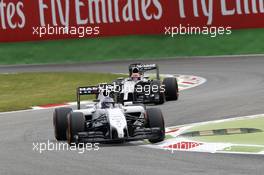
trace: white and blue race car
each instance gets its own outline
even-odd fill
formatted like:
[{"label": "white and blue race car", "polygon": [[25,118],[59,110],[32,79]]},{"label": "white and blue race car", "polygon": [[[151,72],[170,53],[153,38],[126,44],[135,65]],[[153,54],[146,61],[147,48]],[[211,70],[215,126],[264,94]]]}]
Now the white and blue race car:
[{"label": "white and blue race car", "polygon": [[58,141],[67,140],[69,144],[74,143],[87,142],[91,143],[98,142],[121,142],[147,139],[152,143],[160,142],[164,140],[165,136],[165,129],[163,116],[161,110],[157,108],[152,108],[148,109],[142,104],[134,104],[130,103],[122,104],[115,103],[113,99],[107,96],[102,96],[93,104],[87,105],[81,109],[80,98],[83,95],[100,94],[100,86],[90,86],[88,87],[81,87],[77,89],[77,110],[72,110],[74,109],[64,107],[55,109],[53,116],[53,121],[55,133],[55,136]]}]

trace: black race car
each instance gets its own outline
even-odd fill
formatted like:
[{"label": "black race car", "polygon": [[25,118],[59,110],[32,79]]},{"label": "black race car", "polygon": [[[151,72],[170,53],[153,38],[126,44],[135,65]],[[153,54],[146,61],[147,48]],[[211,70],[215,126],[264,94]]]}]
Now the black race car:
[{"label": "black race car", "polygon": [[[133,102],[142,103],[146,104],[147,103],[162,104],[166,101],[174,100],[178,100],[179,96],[178,83],[176,77],[167,77],[162,80],[160,78],[159,69],[158,65],[154,64],[145,64],[137,63],[129,65],[129,78],[122,78],[116,79],[113,83],[118,89],[115,90],[114,98],[117,102],[122,103],[130,101]],[[149,77],[145,73],[153,70],[157,71],[154,79]]]}]

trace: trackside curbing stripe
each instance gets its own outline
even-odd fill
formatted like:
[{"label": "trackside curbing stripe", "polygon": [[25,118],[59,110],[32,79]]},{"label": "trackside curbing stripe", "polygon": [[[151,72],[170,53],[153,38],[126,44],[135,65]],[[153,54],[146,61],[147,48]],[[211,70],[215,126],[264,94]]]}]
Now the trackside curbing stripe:
[{"label": "trackside curbing stripe", "polygon": [[[224,122],[228,121],[232,121],[257,118],[264,117],[264,114],[258,114],[260,115],[247,116],[227,119],[211,121],[206,122],[196,123],[178,126],[174,126],[166,128],[166,137],[169,138],[163,141],[163,142],[152,145],[144,145],[142,146],[150,148],[161,149],[173,153],[177,151],[185,151],[198,152],[215,153],[236,154],[247,154],[260,155],[264,155],[264,149],[264,145],[246,144],[224,143],[203,142],[201,141],[192,140],[192,137],[187,137],[181,136],[185,131],[193,127],[195,127],[206,124],[211,124]],[[263,148],[260,152],[242,152],[232,151],[231,148],[232,146],[247,147],[252,147]],[[238,132],[238,129],[233,129],[232,131]]]}]

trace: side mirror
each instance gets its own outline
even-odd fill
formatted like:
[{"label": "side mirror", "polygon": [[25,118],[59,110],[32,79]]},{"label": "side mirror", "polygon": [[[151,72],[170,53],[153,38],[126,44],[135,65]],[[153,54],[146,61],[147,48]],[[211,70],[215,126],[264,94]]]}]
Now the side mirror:
[{"label": "side mirror", "polygon": [[124,102],[124,106],[134,105],[133,104],[133,102]]},{"label": "side mirror", "polygon": [[116,79],[119,80],[120,80],[120,81],[125,79],[123,78],[125,77],[120,77]]},{"label": "side mirror", "polygon": [[149,79],[150,77],[146,75],[145,74],[144,79]]}]

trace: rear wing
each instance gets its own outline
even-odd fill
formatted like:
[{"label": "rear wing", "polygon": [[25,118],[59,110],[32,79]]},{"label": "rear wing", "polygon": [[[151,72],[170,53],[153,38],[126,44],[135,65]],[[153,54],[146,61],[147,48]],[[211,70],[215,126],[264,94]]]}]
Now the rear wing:
[{"label": "rear wing", "polygon": [[112,84],[102,83],[97,86],[93,86],[79,87],[77,89],[77,108],[80,109],[81,97],[81,96],[88,95],[96,95],[96,98],[100,99],[103,96],[110,96],[111,93],[115,91],[114,90],[115,86]]},{"label": "rear wing", "polygon": [[135,70],[139,72],[140,73],[144,73],[148,71],[155,70],[156,70],[156,76],[158,80],[160,79],[159,72],[159,66],[156,64],[146,64],[136,63],[134,64],[130,64],[129,67],[129,76],[133,75],[131,74],[134,73]]},{"label": "rear wing", "polygon": [[77,90],[77,108],[80,109],[81,96],[86,95],[98,95],[100,92],[100,87],[98,86],[87,86],[85,87],[78,87]]}]

